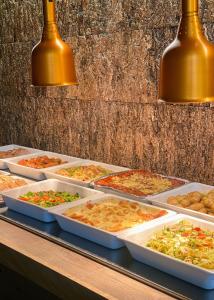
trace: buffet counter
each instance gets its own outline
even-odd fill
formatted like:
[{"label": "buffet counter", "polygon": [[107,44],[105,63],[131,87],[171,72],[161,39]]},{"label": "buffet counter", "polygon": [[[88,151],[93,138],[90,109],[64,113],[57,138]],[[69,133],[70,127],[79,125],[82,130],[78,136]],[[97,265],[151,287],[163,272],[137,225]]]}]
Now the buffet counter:
[{"label": "buffet counter", "polygon": [[71,294],[76,299],[143,299],[166,299],[170,298],[210,300],[214,298],[214,263],[213,259],[214,239],[214,191],[213,186],[197,183],[192,183],[185,179],[163,175],[140,169],[131,169],[40,150],[14,145],[0,147],[0,241],[1,251],[0,264],[16,272],[59,297],[63,299],[70,299]]},{"label": "buffet counter", "polygon": [[0,220],[0,264],[1,264],[17,272],[63,299],[71,299],[71,295],[76,299],[143,299],[159,299],[175,299],[167,295],[144,284],[117,272],[109,268],[58,245],[4,221]]}]

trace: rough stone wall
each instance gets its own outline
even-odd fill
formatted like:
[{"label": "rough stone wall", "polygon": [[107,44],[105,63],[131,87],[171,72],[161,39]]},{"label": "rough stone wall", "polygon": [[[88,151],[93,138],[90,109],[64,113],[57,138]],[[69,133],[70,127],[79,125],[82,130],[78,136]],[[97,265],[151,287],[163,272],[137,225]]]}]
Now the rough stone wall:
[{"label": "rough stone wall", "polygon": [[[161,173],[183,177],[192,180],[213,184],[214,166],[214,104],[183,106],[157,103],[157,94],[159,62],[162,51],[174,38],[179,20],[180,0],[56,0],[59,29],[64,39],[71,44],[74,51],[78,78],[80,83],[78,87],[63,87],[40,88],[31,86],[30,71],[30,59],[32,46],[40,40],[42,29],[42,0],[0,0],[0,144],[16,143],[91,159],[132,167],[141,167]],[[201,15],[205,30],[210,40],[214,42],[214,2],[210,0],[202,0],[201,5]]]}]

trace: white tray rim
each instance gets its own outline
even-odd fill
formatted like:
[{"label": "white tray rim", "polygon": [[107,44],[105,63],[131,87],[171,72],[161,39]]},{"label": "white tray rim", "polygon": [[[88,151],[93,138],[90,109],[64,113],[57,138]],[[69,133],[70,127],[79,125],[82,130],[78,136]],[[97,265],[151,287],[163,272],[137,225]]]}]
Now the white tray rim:
[{"label": "white tray rim", "polygon": [[99,162],[91,160],[80,160],[78,161],[70,162],[66,164],[67,165],[63,167],[62,165],[57,166],[46,169],[44,172],[47,178],[56,178],[60,180],[66,180],[67,182],[69,181],[78,184],[86,185],[89,186],[95,180],[90,180],[84,181],[80,180],[70,177],[65,176],[58,174],[54,173],[57,171],[61,169],[85,165],[83,166],[92,165],[98,165],[103,167],[107,169],[109,169],[113,171],[111,174],[115,173],[116,172],[129,170],[129,169],[124,167],[112,165],[101,162]]},{"label": "white tray rim", "polygon": [[132,228],[131,228],[116,232],[111,232],[101,229],[95,227],[76,220],[74,220],[62,214],[66,211],[66,210],[73,207],[80,206],[85,204],[89,201],[94,203],[95,202],[100,202],[106,200],[104,199],[113,198],[117,198],[122,200],[126,200],[130,202],[138,203],[142,206],[151,207],[152,209],[161,210],[161,208],[145,203],[139,203],[138,201],[127,198],[120,196],[115,196],[111,194],[105,194],[101,192],[103,194],[102,195],[95,198],[94,197],[90,197],[83,199],[79,200],[78,203],[76,201],[71,203],[64,204],[64,206],[59,207],[59,206],[52,209],[50,213],[55,214],[56,220],[58,216],[67,220],[72,223],[73,222],[88,229],[94,230],[97,231],[102,232],[111,236],[118,237],[122,234],[130,232],[130,230],[143,227],[143,228],[149,226],[147,225],[152,223],[152,224],[157,222],[161,219],[162,220],[169,218],[174,215],[176,215],[176,212],[172,210],[167,209],[163,209],[168,212],[168,214],[153,220],[145,222],[145,223],[137,225]]},{"label": "white tray rim", "polygon": [[3,151],[5,151],[14,149],[19,148],[27,149],[27,150],[31,151],[31,153],[17,156],[8,158],[0,158],[0,168],[2,169],[6,169],[8,165],[7,166],[7,162],[11,160],[12,159],[17,158],[21,158],[26,155],[34,154],[35,153],[39,153],[41,150],[34,148],[24,146],[15,144],[8,144],[10,145],[5,145],[0,147],[0,152]]},{"label": "white tray rim", "polygon": [[63,159],[67,159],[68,161],[60,165],[61,166],[63,166],[73,161],[77,161],[81,160],[81,159],[74,157],[57,153],[53,152],[45,151],[40,150],[39,152],[25,155],[18,157],[8,159],[8,164],[19,166],[29,169],[41,171],[53,168],[55,168],[55,165],[54,167],[42,168],[38,169],[30,167],[24,166],[18,164],[18,161],[22,159],[28,159],[39,156],[45,156],[45,155],[49,157],[50,156],[59,158]]},{"label": "white tray rim", "polygon": [[[11,189],[6,191],[6,190],[1,193],[4,199],[4,197],[8,197],[14,200],[15,201],[20,202],[24,204],[29,207],[35,207],[43,211],[51,212],[52,209],[56,209],[56,207],[64,207],[62,206],[69,204],[67,203],[59,204],[59,205],[52,207],[45,208],[35,204],[28,202],[22,200],[11,196],[11,192],[18,191],[19,189],[21,193],[23,189],[29,189],[29,192],[32,186],[38,186],[47,184],[51,182],[55,183],[59,183],[67,186],[72,187],[75,189],[80,189],[83,191],[87,191],[91,193],[91,195],[79,199],[74,201],[74,202],[79,201],[86,199],[86,201],[89,197],[89,200],[92,196],[96,198],[97,197],[103,194],[103,193],[98,191],[94,191],[94,190],[79,186],[70,183],[59,181],[61,180],[53,179],[48,179],[42,181],[29,183],[28,185],[23,186]],[[27,191],[23,192],[26,193],[27,193]]]},{"label": "white tray rim", "polygon": [[176,206],[171,204],[166,203],[168,197],[178,195],[185,195],[191,192],[196,191],[203,193],[204,192],[209,192],[210,190],[214,190],[214,186],[204,184],[196,182],[193,182],[186,185],[184,185],[176,189],[171,190],[167,191],[163,194],[161,194],[153,196],[148,197],[148,200],[154,205],[165,208],[171,209],[178,212],[178,213],[185,214],[212,222],[214,223],[214,216],[213,216],[203,213],[185,208]]},{"label": "white tray rim", "polygon": [[[118,189],[113,189],[115,188],[99,185],[95,182],[103,178],[107,178],[109,176],[118,175],[116,174],[112,174],[104,176],[90,183],[91,187],[92,187],[97,190],[101,191],[105,193],[111,193],[115,195],[125,197],[134,200],[142,202],[145,202],[150,203],[149,198],[155,196],[164,194],[169,191],[176,190],[183,186],[190,184],[190,181],[189,181],[185,179],[172,176],[162,175],[164,174],[155,173],[151,172],[152,174],[161,176],[161,177],[169,179],[174,179],[179,180],[184,182],[185,183],[181,186],[175,187],[159,193],[157,193],[153,195],[138,196],[133,194],[127,193],[124,192]],[[120,172],[117,173],[119,174],[128,171],[141,170],[146,171],[148,170],[140,169],[130,169]]]},{"label": "white tray rim", "polygon": [[[178,259],[167,255],[152,249],[141,244],[141,245],[131,239],[135,236],[139,234],[142,234],[152,229],[153,230],[158,229],[156,232],[161,230],[160,226],[162,226],[162,228],[167,225],[172,225],[182,220],[196,221],[201,224],[200,226],[202,227],[207,224],[209,226],[213,227],[213,232],[214,230],[214,224],[208,221],[203,220],[184,214],[177,214],[167,219],[161,220],[159,223],[151,224],[145,228],[142,229],[137,232],[136,231],[121,235],[120,238],[125,244],[129,243],[140,248],[144,249],[161,257],[164,257],[177,262],[178,263],[183,265],[188,266],[191,268],[202,271],[210,275],[214,275],[214,269],[211,271],[207,269],[200,267],[196,265],[189,264]],[[155,232],[151,234],[151,238],[152,237]]]}]

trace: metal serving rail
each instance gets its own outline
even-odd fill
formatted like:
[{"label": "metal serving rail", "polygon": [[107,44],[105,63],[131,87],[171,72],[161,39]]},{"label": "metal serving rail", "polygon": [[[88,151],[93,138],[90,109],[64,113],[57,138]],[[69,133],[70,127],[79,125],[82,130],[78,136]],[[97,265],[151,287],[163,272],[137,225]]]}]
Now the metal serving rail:
[{"label": "metal serving rail", "polygon": [[95,261],[139,281],[178,299],[192,299],[209,300],[214,299],[214,290],[205,290],[183,281],[149,266],[136,261],[131,257],[128,251],[125,247],[117,250],[111,250],[99,245],[74,235],[61,230],[56,222],[48,223],[44,223],[34,219],[7,209],[2,203],[0,209],[0,219],[4,220],[44,238],[69,249]]}]

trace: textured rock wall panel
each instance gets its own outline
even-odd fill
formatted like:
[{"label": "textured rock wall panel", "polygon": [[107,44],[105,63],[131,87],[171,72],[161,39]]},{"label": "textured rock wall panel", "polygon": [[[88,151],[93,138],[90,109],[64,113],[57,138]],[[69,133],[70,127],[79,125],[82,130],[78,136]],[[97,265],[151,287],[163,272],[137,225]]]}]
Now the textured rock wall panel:
[{"label": "textured rock wall panel", "polygon": [[[40,40],[42,29],[42,1],[0,0],[0,7],[0,144],[17,143],[77,156],[132,167],[144,167],[151,170],[213,184],[214,154],[213,105],[186,106],[157,104],[157,99],[159,64],[160,57],[163,50],[174,38],[179,20],[180,0],[73,0],[57,0],[57,17],[60,31],[64,39],[71,44],[75,54],[77,72],[80,83],[78,87],[36,88],[31,86],[30,71],[31,48]],[[211,41],[214,41],[214,4],[212,0],[203,0],[200,4],[200,12],[205,32]]]},{"label": "textured rock wall panel", "polygon": [[[51,89],[47,96],[87,99],[135,102],[154,102],[157,97],[157,83],[159,71],[159,60],[164,48],[173,40],[179,20],[180,0],[163,0],[159,1],[147,0],[89,0],[85,1],[79,0],[56,0],[57,6],[59,28],[64,39],[70,42],[74,50],[77,70],[80,86],[64,88],[63,93],[59,89]],[[21,94],[37,96],[40,91],[30,88],[30,54],[32,46],[38,42],[41,36],[42,26],[42,0],[27,1],[17,0],[0,0],[0,42],[2,46],[0,56],[2,60],[1,67],[4,71],[0,73],[3,80],[2,85],[9,93],[11,90],[10,86],[16,87],[16,93],[21,90]],[[212,0],[202,0],[201,5],[201,14],[205,30],[210,39],[214,42],[214,5]],[[14,78],[11,78],[11,68],[12,72]],[[13,79],[18,81],[14,84]]]},{"label": "textured rock wall panel", "polygon": [[126,166],[130,166],[136,168],[140,167],[165,174],[173,175],[199,181],[213,183],[214,157],[213,118],[213,111],[208,107],[199,107],[176,105],[155,104],[116,103],[100,102],[100,105],[93,105],[91,112],[90,153],[92,159],[103,160],[116,164]]},{"label": "textured rock wall panel", "polygon": [[71,155],[135,168],[142,167],[146,169],[167,174],[213,184],[214,156],[213,121],[213,106],[207,105],[188,106],[164,104],[147,104],[120,102],[73,100],[43,97],[36,99],[32,97],[27,98],[6,96],[2,98],[0,117],[4,124],[0,129],[0,139],[4,144],[16,143]]}]

